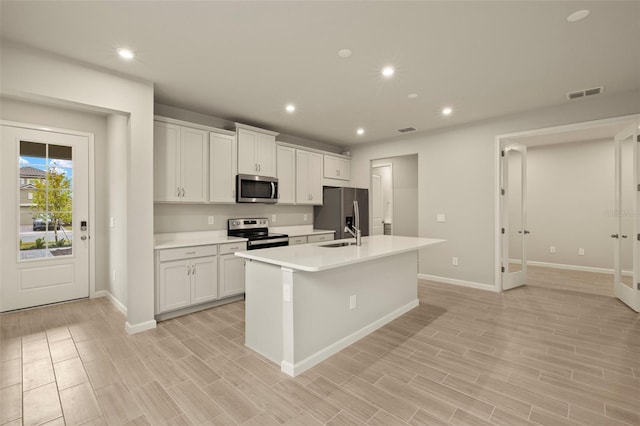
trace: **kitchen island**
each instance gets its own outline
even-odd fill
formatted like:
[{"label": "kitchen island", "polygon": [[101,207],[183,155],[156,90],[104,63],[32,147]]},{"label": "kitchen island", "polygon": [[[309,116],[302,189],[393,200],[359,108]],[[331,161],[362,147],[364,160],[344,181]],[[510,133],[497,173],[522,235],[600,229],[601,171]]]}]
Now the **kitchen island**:
[{"label": "kitchen island", "polygon": [[245,334],[245,345],[281,366],[281,370],[292,377],[299,374],[419,305],[417,294],[417,260],[418,250],[445,240],[379,235],[363,238],[362,246],[356,246],[353,239],[239,252],[235,254],[246,259],[245,270],[246,317]]}]

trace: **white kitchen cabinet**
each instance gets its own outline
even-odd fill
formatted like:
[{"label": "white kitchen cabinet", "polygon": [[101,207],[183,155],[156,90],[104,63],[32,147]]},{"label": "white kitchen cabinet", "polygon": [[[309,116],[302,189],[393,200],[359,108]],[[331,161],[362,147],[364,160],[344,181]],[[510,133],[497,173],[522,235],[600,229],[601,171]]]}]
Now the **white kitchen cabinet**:
[{"label": "white kitchen cabinet", "polygon": [[209,201],[213,203],[235,203],[236,199],[235,192],[235,177],[237,173],[237,144],[235,136],[211,132],[209,138]]},{"label": "white kitchen cabinet", "polygon": [[318,205],[322,205],[323,201],[322,181],[323,175],[323,156],[317,153],[303,150],[296,150],[296,204]]},{"label": "white kitchen cabinet", "polygon": [[157,300],[156,313],[163,313],[218,299],[218,266],[217,245],[209,245],[208,246],[184,247],[157,251],[157,271],[156,284]]},{"label": "white kitchen cabinet", "polygon": [[324,155],[324,177],[327,178],[343,180],[350,180],[350,160],[345,158],[338,157],[329,155]]},{"label": "white kitchen cabinet", "polygon": [[260,133],[260,132],[243,128],[239,128],[237,132],[238,142],[238,174],[258,175],[263,176],[276,177],[276,153],[275,134]]},{"label": "white kitchen cabinet", "polygon": [[154,201],[185,202],[205,202],[207,197],[208,155],[208,131],[162,122],[154,121]]},{"label": "white kitchen cabinet", "polygon": [[296,176],[295,172],[296,168],[296,156],[295,149],[290,147],[277,145],[277,167],[278,189],[279,197],[278,204],[295,204],[296,192],[295,194],[296,182]]},{"label": "white kitchen cabinet", "polygon": [[220,268],[219,273],[219,293],[221,298],[244,293],[245,289],[245,281],[244,276],[245,272],[244,263],[244,259],[236,256],[233,254],[219,255],[219,264]]},{"label": "white kitchen cabinet", "polygon": [[320,242],[325,241],[329,241],[334,240],[334,234],[332,233],[324,233],[326,234],[321,234],[309,235],[307,238],[307,242],[310,243]]}]

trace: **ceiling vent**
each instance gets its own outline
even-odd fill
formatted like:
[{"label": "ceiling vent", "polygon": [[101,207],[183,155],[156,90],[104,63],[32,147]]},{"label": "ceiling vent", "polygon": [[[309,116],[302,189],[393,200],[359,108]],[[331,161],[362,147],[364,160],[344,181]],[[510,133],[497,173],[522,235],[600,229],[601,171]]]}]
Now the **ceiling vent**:
[{"label": "ceiling vent", "polygon": [[568,100],[571,100],[589,96],[601,94],[604,90],[604,86],[599,86],[601,87],[598,87],[587,89],[572,92],[568,92],[566,95]]},{"label": "ceiling vent", "polygon": [[398,132],[404,133],[414,131],[417,129],[413,127],[405,127],[407,128],[398,129]]}]

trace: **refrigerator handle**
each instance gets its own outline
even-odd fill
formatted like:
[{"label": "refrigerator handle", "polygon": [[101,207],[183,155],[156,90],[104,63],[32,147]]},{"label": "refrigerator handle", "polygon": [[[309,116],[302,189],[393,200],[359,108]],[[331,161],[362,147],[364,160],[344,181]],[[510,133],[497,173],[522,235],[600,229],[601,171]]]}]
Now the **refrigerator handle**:
[{"label": "refrigerator handle", "polygon": [[355,229],[360,230],[360,219],[358,201],[356,200],[353,201],[354,215],[354,221]]}]

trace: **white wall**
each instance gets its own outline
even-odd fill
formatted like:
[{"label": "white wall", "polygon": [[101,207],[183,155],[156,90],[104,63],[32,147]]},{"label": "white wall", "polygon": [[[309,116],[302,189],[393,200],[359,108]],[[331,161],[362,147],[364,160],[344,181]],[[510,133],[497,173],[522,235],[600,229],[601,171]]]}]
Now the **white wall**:
[{"label": "white wall", "polygon": [[[599,97],[563,103],[557,106],[443,130],[405,135],[379,143],[352,147],[352,179],[354,186],[369,188],[370,160],[408,154],[418,153],[419,205],[419,236],[443,238],[448,242],[421,251],[419,273],[481,284],[490,289],[495,289],[495,249],[494,240],[495,198],[497,191],[495,170],[498,159],[495,143],[496,135],[599,119],[640,113],[640,93],[634,92],[621,95]],[[436,213],[446,213],[446,223],[436,223]],[[459,257],[459,266],[451,266],[451,256]]]},{"label": "white wall", "polygon": [[[610,213],[614,207],[614,140],[600,140],[529,148],[527,159],[527,227],[531,232],[526,241],[528,260],[589,267],[613,269],[613,243],[610,235],[615,232],[615,217]],[[578,248],[584,248],[585,256],[578,256]],[[556,254],[549,253],[550,245],[556,247]]]},{"label": "white wall", "polygon": [[109,281],[108,292],[123,306],[127,307],[127,237],[128,233],[127,226],[127,193],[121,190],[127,186],[127,169],[121,166],[127,163],[127,147],[129,143],[129,138],[128,116],[113,114],[107,118],[108,134],[108,164],[110,183],[107,193],[108,199],[108,220],[110,241],[109,262]]},{"label": "white wall", "polygon": [[29,99],[38,99],[59,104],[117,113],[129,114],[129,133],[126,163],[119,165],[127,170],[126,187],[116,189],[127,194],[127,220],[128,230],[126,246],[120,248],[128,253],[135,253],[136,261],[127,263],[127,285],[127,328],[131,333],[155,326],[154,314],[153,217],[153,83],[131,80],[38,50],[2,40],[2,60],[0,64],[0,90],[2,94]]},{"label": "white wall", "polygon": [[[95,159],[105,158],[108,148],[106,114],[76,110],[51,105],[47,105],[10,98],[0,97],[0,119],[14,121],[85,132],[94,134]],[[109,243],[107,208],[108,203],[107,192],[109,185],[107,163],[102,161],[96,161],[94,166],[96,197],[95,196],[96,223],[91,225],[94,233],[95,243],[95,275],[95,291],[108,290],[109,278],[109,270],[108,261],[110,248]]]}]

